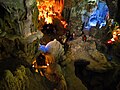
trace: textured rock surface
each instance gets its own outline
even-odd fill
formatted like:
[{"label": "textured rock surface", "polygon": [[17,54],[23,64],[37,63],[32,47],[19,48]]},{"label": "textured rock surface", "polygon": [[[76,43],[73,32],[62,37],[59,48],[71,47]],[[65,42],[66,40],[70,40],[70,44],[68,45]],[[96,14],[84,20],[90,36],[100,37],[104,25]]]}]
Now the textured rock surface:
[{"label": "textured rock surface", "polygon": [[[0,73],[1,76],[0,81],[0,89],[2,90],[6,89],[13,90],[34,90],[32,89],[39,90],[53,90],[53,88],[56,88],[57,90],[61,89],[66,90],[66,88],[70,87],[75,88],[75,90],[78,88],[80,89],[82,87],[82,88],[86,90],[86,87],[81,83],[79,79],[75,77],[74,71],[72,71],[74,78],[74,82],[78,81],[78,84],[77,84],[70,86],[73,83],[71,77],[70,79],[71,81],[69,85],[69,78],[68,78],[66,83],[66,78],[59,68],[55,67],[54,66],[55,72],[60,75],[58,75],[60,79],[61,80],[57,82],[57,84],[56,86],[56,82],[52,82],[47,78],[40,76],[40,74],[38,73],[32,72],[30,65],[32,61],[32,60],[35,56],[38,48],[39,40],[43,35],[40,31],[37,31],[38,21],[37,22],[37,17],[38,13],[35,0],[23,0],[19,1],[11,0],[4,1],[6,0],[1,0],[0,3],[0,9],[3,11],[0,11],[3,14],[0,14],[0,60],[0,68],[1,66]],[[55,56],[60,58],[64,53],[64,51],[61,44],[59,43],[57,43],[55,50],[56,53],[53,52]],[[18,68],[20,65],[24,65],[22,67]],[[54,79],[53,81],[57,79],[54,76],[53,80]],[[62,29],[58,26],[57,27],[58,29]],[[79,84],[82,86],[79,88]],[[66,69],[68,68],[69,70],[69,67],[66,67]],[[67,70],[66,72],[63,73],[67,73]],[[61,67],[60,67],[61,69],[63,68]]]},{"label": "textured rock surface", "polygon": [[36,90],[41,90],[39,89],[44,90],[50,90],[46,87],[44,87],[45,82],[44,81],[43,79],[42,81],[42,76],[41,78],[39,74],[35,74],[35,75],[32,73],[31,72],[29,69],[24,67],[25,66],[21,66],[17,68],[16,71],[12,72],[10,70],[6,70],[4,73],[4,76],[0,82],[0,89],[3,90],[17,90],[15,89],[20,90],[29,90],[27,89],[31,90],[35,89]]},{"label": "textured rock surface", "polygon": [[[67,52],[66,56],[62,62],[54,68],[52,72],[56,71],[60,79],[60,81],[57,86],[55,82],[50,82],[56,80],[56,78],[52,76],[50,77],[54,80],[50,80],[44,77],[40,76],[40,74],[38,73],[33,73],[30,67],[30,63],[31,63],[33,58],[35,57],[38,47],[39,40],[43,35],[41,32],[37,31],[38,23],[37,17],[38,13],[38,11],[36,5],[36,0],[4,0],[0,0],[0,75],[5,75],[0,77],[0,90],[34,90],[32,89],[39,90],[53,90],[55,87],[61,90],[60,86],[63,90],[67,86],[68,90],[87,90],[87,88],[91,90],[113,90],[116,88],[116,84],[118,84],[117,89],[119,90],[120,83],[119,85],[118,83],[119,81],[119,66],[117,66],[113,63],[107,62],[106,57],[96,49],[96,46],[95,39],[87,36],[89,42],[83,42],[81,37],[80,37],[73,41],[69,42],[70,46],[71,46],[70,51]],[[63,13],[63,18],[64,16],[67,22],[68,22],[72,32],[75,32],[76,36],[80,36],[81,35],[82,21],[81,15],[83,14],[82,11],[85,7],[86,3],[82,0],[65,0],[65,7]],[[73,63],[77,60],[83,61],[80,65],[78,70],[79,74],[81,74],[82,78],[77,78],[75,74],[75,70]],[[116,1],[111,3],[111,0],[107,0],[110,5],[110,10],[112,11],[112,8],[115,5],[113,12],[119,11],[119,10],[120,9],[116,10],[116,2],[119,4],[117,0]],[[63,50],[60,45],[59,49],[56,48],[54,53],[55,56],[59,55],[59,50],[61,55],[63,55]],[[115,53],[119,61],[119,48],[120,46],[116,44],[117,46],[114,47]],[[101,32],[96,35],[96,31],[92,30],[90,34],[95,34],[92,36],[99,36]],[[119,20],[119,12],[118,13],[117,12],[118,16],[114,13],[113,17],[118,17],[118,22]],[[55,24],[56,25],[58,30],[61,31],[62,27],[61,28]],[[90,65],[84,65],[85,62]],[[19,65],[24,65],[22,66],[18,68]],[[115,66],[113,69],[112,64]],[[58,20],[54,21],[58,23]],[[108,89],[109,86],[113,86],[111,87]],[[55,53],[57,51],[58,49],[58,53]],[[113,14],[111,11],[110,15],[111,14]],[[60,24],[59,22],[58,25]],[[4,72],[5,69],[5,74]],[[113,71],[108,71],[111,70]],[[88,85],[85,84],[87,83]]]},{"label": "textured rock surface", "polygon": [[105,70],[107,70],[107,66],[109,69],[111,66],[107,61],[106,56],[105,58],[104,54],[100,53],[96,48],[96,45],[93,38],[93,41],[92,38],[89,37],[88,39],[90,38],[91,40],[87,42],[82,41],[82,37],[81,37],[77,38],[78,39],[72,41],[69,43],[71,47],[70,52],[70,56],[67,56],[72,60],[85,60],[90,62],[89,66],[88,64],[88,69],[89,69],[99,72],[99,71],[101,72]]},{"label": "textured rock surface", "polygon": [[[36,32],[37,30],[37,17],[38,13],[36,5],[36,1],[34,0],[30,1],[30,0],[27,1],[23,0],[19,1],[11,0],[4,1],[6,0],[1,0],[0,3],[1,14],[0,17],[0,31],[1,29],[0,36],[0,45],[1,51],[0,56],[1,60],[3,58],[13,57],[12,56],[20,58],[23,57],[25,58],[26,56],[31,58],[35,56],[32,55],[35,54],[36,51],[35,46],[38,45],[38,39],[39,39],[44,35],[41,33]],[[35,34],[36,33],[38,34]]]},{"label": "textured rock surface", "polygon": [[69,64],[65,65],[67,66],[63,68],[63,74],[65,78],[68,88],[68,90],[87,90],[87,89],[84,85],[81,80],[80,81],[78,77],[76,77],[75,72],[74,63],[73,62],[69,62]]}]

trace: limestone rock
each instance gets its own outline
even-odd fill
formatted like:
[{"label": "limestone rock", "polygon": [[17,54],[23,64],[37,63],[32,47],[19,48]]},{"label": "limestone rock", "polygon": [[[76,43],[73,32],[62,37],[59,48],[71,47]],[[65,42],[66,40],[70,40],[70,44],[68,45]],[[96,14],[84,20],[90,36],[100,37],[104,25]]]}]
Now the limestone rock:
[{"label": "limestone rock", "polygon": [[103,63],[107,62],[107,60],[105,56],[103,56],[105,55],[96,50],[89,50],[89,55],[95,60],[99,62],[100,61]]},{"label": "limestone rock", "polygon": [[[25,59],[25,56],[31,57],[34,52],[35,55],[36,49],[35,51],[36,46],[33,42],[38,39],[40,39],[43,35],[40,31],[36,32],[37,30],[37,24],[38,24],[37,20],[38,12],[36,4],[36,0],[18,0],[20,1],[12,0],[0,0],[0,8],[2,12],[1,11],[0,20],[0,37],[1,37],[0,41],[0,45],[2,49],[1,48],[0,58],[15,57],[20,57],[18,58],[24,57]],[[30,45],[28,45],[32,43],[34,44]],[[37,41],[36,43],[38,43]]]},{"label": "limestone rock", "polygon": [[47,79],[56,84],[57,85],[53,88],[56,90],[56,89],[59,90],[67,90],[67,86],[66,81],[63,75],[60,65],[56,63],[53,63],[55,64],[51,64],[47,69],[46,72],[45,76],[46,74]]},{"label": "limestone rock", "polygon": [[66,65],[67,66],[62,69],[63,71],[66,82],[67,82],[68,90],[87,90],[87,89],[83,84],[81,80],[77,77],[76,78],[74,65],[73,61],[71,62],[70,62]]},{"label": "limestone rock", "polygon": [[38,31],[34,33],[25,38],[27,42],[28,43],[32,43],[34,41],[43,37],[43,33],[40,31]]},{"label": "limestone rock", "polygon": [[97,72],[103,72],[108,69],[111,69],[112,67],[110,63],[108,62],[107,61],[107,60],[104,54],[100,53],[96,48],[95,40],[91,38],[92,39],[86,42],[83,42],[81,37],[77,38],[77,39],[70,42],[69,43],[71,48],[69,52],[71,52],[70,55],[66,56],[68,57],[72,60],[70,61],[82,60],[89,61],[90,63],[87,67],[88,69],[93,70]]},{"label": "limestone rock", "polygon": [[[35,31],[34,29],[36,28],[33,28],[34,24],[32,21],[33,20],[32,17],[33,17],[32,14],[36,13],[34,12],[35,4],[36,1],[35,0],[29,1],[31,0],[27,1],[22,0],[20,1],[10,0],[4,1],[6,0],[1,0],[0,3],[3,3],[1,4],[0,5],[2,7],[0,7],[2,10],[2,15],[0,16],[1,20],[1,23],[0,23],[2,26],[2,31],[6,31],[8,35],[9,34],[14,34],[21,35],[25,37],[29,35],[32,32],[30,31]],[[6,20],[6,22],[3,21]],[[35,19],[38,17],[34,18]],[[5,25],[7,26],[4,26]]]}]

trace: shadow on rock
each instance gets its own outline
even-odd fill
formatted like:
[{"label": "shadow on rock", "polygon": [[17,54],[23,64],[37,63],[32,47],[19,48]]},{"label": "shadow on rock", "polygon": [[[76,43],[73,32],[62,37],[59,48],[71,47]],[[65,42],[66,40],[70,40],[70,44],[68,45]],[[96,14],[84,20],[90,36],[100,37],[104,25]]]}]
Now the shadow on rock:
[{"label": "shadow on rock", "polygon": [[97,72],[93,70],[91,70],[86,66],[90,64],[90,62],[83,60],[79,60],[74,63],[75,69],[75,73],[76,75],[88,89],[89,90],[120,90],[118,89],[119,87],[119,83],[118,85],[119,81],[119,71],[115,69],[117,68],[107,70],[104,72]]}]

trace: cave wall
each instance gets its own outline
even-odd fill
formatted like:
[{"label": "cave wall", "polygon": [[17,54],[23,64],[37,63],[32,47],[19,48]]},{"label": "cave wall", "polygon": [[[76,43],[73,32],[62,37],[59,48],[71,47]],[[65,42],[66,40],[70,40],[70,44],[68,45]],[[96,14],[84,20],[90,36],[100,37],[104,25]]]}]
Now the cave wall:
[{"label": "cave wall", "polygon": [[117,14],[118,6],[117,7],[118,0],[106,0],[107,6],[108,4],[109,9],[110,13],[109,11],[110,15],[110,18],[116,19],[115,18]]},{"label": "cave wall", "polygon": [[9,58],[7,57],[29,58],[33,58],[34,55],[37,49],[36,48],[38,44],[39,40],[43,35],[40,31],[37,30],[38,23],[37,18],[38,20],[38,10],[36,4],[36,0],[19,0],[21,1],[10,0],[4,1],[6,0],[1,0],[0,3],[0,22],[0,59]]},{"label": "cave wall", "polygon": [[[63,16],[68,23],[69,25],[68,27],[70,28],[71,32],[76,32],[76,34],[78,37],[81,33],[82,25],[82,19],[83,13],[85,8],[86,8],[88,12],[90,9],[89,5],[87,4],[87,0],[72,0],[69,2],[66,0],[65,1],[65,3],[63,12]],[[120,23],[119,20],[120,22],[119,18],[120,14],[119,16],[119,1],[117,0],[102,0],[106,2],[109,9],[109,18],[112,19],[113,19],[119,23]],[[105,30],[107,28],[101,28]],[[98,36],[98,35],[99,34],[95,35]],[[96,29],[98,29],[97,27]],[[97,33],[96,31],[95,33]]]},{"label": "cave wall", "polygon": [[[27,0],[17,1],[12,1],[8,0],[8,1],[1,0],[0,3],[0,10],[1,8],[0,15],[0,49],[0,57],[1,59],[5,57],[14,56],[20,56],[22,55],[23,57],[27,55],[28,56],[29,56],[35,53],[35,49],[34,45],[30,44],[32,45],[28,44],[34,41],[42,36],[42,33],[40,36],[35,34],[36,31],[37,33],[38,20],[37,22],[38,11],[36,6],[36,2],[35,0],[29,1],[31,0],[25,1]],[[73,32],[75,31],[78,36],[81,35],[82,23],[81,15],[82,15],[81,11],[83,10],[81,9],[87,5],[84,0],[73,0],[67,1],[69,0],[64,0],[64,7],[62,15],[65,18],[69,25],[70,30]],[[118,7],[119,2],[118,0],[110,1],[111,0],[106,0],[108,6],[110,11],[110,18],[115,18],[119,23],[119,5]],[[38,42],[35,43],[35,45],[38,45],[39,39]],[[30,54],[26,52],[31,51],[31,54]],[[32,48],[33,49],[29,50],[31,46]],[[36,35],[33,35],[34,34]]]},{"label": "cave wall", "polygon": [[43,90],[48,90],[47,87],[44,87],[44,81],[41,80],[40,74],[33,73],[30,66],[33,59],[38,51],[38,46],[40,38],[44,35],[41,32],[37,30],[38,24],[38,10],[36,4],[36,0],[0,0],[0,77],[0,89],[3,90],[34,90],[32,89],[38,90],[42,89]]},{"label": "cave wall", "polygon": [[85,5],[84,1],[85,2],[86,1],[80,0],[73,0],[67,1],[69,0],[64,0],[65,4],[64,2],[64,7],[62,15],[64,17],[68,24],[68,29],[70,29],[71,33],[76,32],[75,34],[78,36],[81,35],[82,22],[81,17],[81,12],[83,5]]},{"label": "cave wall", "polygon": [[120,26],[120,6],[119,5],[120,1],[118,0],[117,3],[117,7],[118,7],[116,16],[116,20],[119,24]]},{"label": "cave wall", "polygon": [[[57,90],[67,90],[62,88],[64,87],[68,87],[66,85],[66,81],[65,79],[67,78],[67,85],[69,86],[69,90],[73,90],[73,89],[77,90],[78,89],[87,90],[87,89],[78,78],[74,75],[74,69],[70,72],[70,70],[66,70],[66,74],[66,76],[64,79],[63,74],[59,73],[59,69],[55,67],[54,68],[56,73],[62,75],[62,78],[61,76],[59,77],[63,79],[57,82],[59,83],[57,85],[54,83],[47,80],[46,77],[41,76],[40,73],[36,73],[31,66],[31,63],[36,55],[38,51],[37,52],[38,48],[39,40],[43,35],[40,31],[37,30],[38,23],[37,21],[38,11],[37,9],[35,0],[10,0],[4,1],[6,0],[1,0],[0,3],[0,9],[3,9],[0,11],[1,15],[0,13],[0,77],[0,89],[3,90],[34,90],[32,89],[39,90],[53,90],[53,85],[57,87]],[[69,68],[71,69],[73,65],[69,67],[65,67],[63,68],[70,69]],[[56,79],[58,78],[54,77],[51,73],[51,77],[52,77]],[[75,83],[76,81],[76,84],[73,83],[73,79]],[[68,77],[69,74],[71,77]],[[71,75],[69,72],[73,74]],[[62,68],[63,67],[59,67]]]},{"label": "cave wall", "polygon": [[118,0],[106,0],[107,4],[109,8],[110,13],[109,11],[110,14],[110,18],[111,18],[115,19],[120,25],[120,18],[119,20],[120,16],[120,6],[119,5],[120,1]]},{"label": "cave wall", "polygon": [[[30,64],[35,55],[36,54],[39,41],[39,40],[42,36],[42,33],[37,30],[38,23],[37,20],[38,11],[37,9],[35,0],[29,1],[31,0],[21,0],[17,1],[13,0],[9,0],[5,1],[6,0],[1,0],[0,3],[0,10],[1,8],[0,15],[0,59],[1,61],[0,62],[9,58],[13,58],[8,60],[9,62],[15,58],[15,60],[11,62],[15,65],[22,64],[22,63],[15,64],[15,62],[17,62],[16,58],[27,60]],[[5,76],[4,77],[0,83],[1,86],[3,83],[1,85],[1,82],[4,82],[5,83],[3,88],[5,87],[8,89],[12,90],[16,90],[16,88],[27,90],[27,89],[31,90],[35,88],[37,90],[41,90],[39,89],[46,90],[50,90],[45,88],[44,82],[45,78],[42,77],[42,80],[39,74],[35,74],[34,76],[28,68],[26,72],[24,69],[26,68],[22,66],[22,68],[18,68],[15,72],[12,72],[8,70],[4,72]],[[79,32],[77,33],[75,33],[79,36],[81,33],[82,24],[81,21],[81,13],[82,6],[86,5],[83,0],[69,0],[71,1],[65,0],[65,4],[63,12],[63,16],[69,24],[72,32],[75,31]],[[74,74],[74,69],[71,73],[70,69],[74,66],[73,65],[68,67],[69,66],[62,68],[66,76],[65,77],[66,80],[69,87],[67,87],[71,90],[75,89],[76,90],[83,88],[82,90],[87,90],[87,89],[79,80]],[[4,69],[3,68],[1,64],[0,66],[1,67],[0,71]],[[12,67],[9,65],[5,67]],[[110,14],[112,18],[112,15],[113,13]],[[80,82],[80,84],[75,82]],[[7,88],[7,85],[11,85],[9,86]],[[115,11],[114,11],[115,13],[117,12]],[[24,64],[26,63],[24,62],[23,62]],[[73,82],[74,80],[75,84]],[[119,11],[118,14],[119,16]],[[116,18],[116,13],[115,16]],[[71,75],[70,77],[68,76]]]}]

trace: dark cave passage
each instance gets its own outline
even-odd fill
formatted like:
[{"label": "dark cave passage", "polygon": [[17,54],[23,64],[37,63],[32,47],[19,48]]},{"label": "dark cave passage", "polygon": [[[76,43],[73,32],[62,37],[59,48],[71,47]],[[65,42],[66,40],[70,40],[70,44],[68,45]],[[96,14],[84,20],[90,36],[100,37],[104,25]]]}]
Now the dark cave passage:
[{"label": "dark cave passage", "polygon": [[120,81],[119,76],[120,71],[117,72],[117,76],[114,70],[108,70],[104,72],[98,72],[92,71],[87,69],[87,64],[88,66],[90,62],[81,60],[79,60],[74,63],[75,69],[75,73],[76,75],[88,89],[89,90],[118,90],[117,87],[117,85],[119,82]]}]

